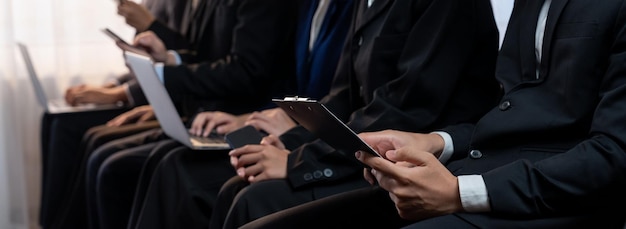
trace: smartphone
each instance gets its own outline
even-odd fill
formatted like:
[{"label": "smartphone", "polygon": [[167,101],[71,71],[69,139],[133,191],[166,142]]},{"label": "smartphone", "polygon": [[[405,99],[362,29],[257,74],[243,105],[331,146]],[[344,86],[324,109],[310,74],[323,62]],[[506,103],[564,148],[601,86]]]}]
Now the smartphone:
[{"label": "smartphone", "polygon": [[259,144],[265,135],[252,126],[248,125],[226,134],[225,138],[228,143],[233,149],[238,148],[250,144]]},{"label": "smartphone", "polygon": [[148,52],[144,49],[140,47],[134,46],[130,44],[124,40],[119,36],[109,29],[105,28],[101,30],[108,36],[120,44],[121,48],[126,51],[130,51],[136,53],[147,56],[150,56]]},{"label": "smartphone", "polygon": [[107,28],[105,28],[101,30],[103,32],[111,38],[117,42],[120,42],[126,45],[131,46],[131,45],[116,34],[114,32]]}]

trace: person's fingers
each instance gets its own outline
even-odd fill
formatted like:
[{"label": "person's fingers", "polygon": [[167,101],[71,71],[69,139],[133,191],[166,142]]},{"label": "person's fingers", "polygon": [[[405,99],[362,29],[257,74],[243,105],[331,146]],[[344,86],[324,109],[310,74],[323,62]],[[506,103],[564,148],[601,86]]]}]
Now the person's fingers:
[{"label": "person's fingers", "polygon": [[73,105],[74,103],[74,98],[75,96],[73,92],[72,91],[68,91],[65,96],[65,99],[68,104]]},{"label": "person's fingers", "polygon": [[126,18],[128,15],[128,6],[127,8],[126,4],[118,4],[117,9],[117,14],[121,16]]},{"label": "person's fingers", "polygon": [[271,145],[276,147],[280,149],[285,149],[285,147],[284,145],[277,136],[273,135],[267,135],[269,136],[265,136],[261,141],[260,144],[265,145]]},{"label": "person's fingers", "polygon": [[84,85],[76,85],[78,86],[71,87],[66,90],[65,95],[65,99],[68,104],[70,104],[74,105],[74,100],[76,96],[76,95],[83,86]]},{"label": "person's fingers", "polygon": [[107,126],[114,127],[121,126],[125,121],[126,117],[123,113],[122,115],[120,115],[107,122]]},{"label": "person's fingers", "polygon": [[355,153],[355,157],[360,161],[367,165],[372,169],[372,173],[374,174],[375,171],[382,171],[396,177],[401,173],[396,165],[392,162],[384,158],[367,153],[365,152],[359,151]]},{"label": "person's fingers", "polygon": [[245,172],[245,168],[241,167],[243,168],[237,168],[236,171],[238,176],[240,176],[240,177],[245,179],[246,175]]},{"label": "person's fingers", "polygon": [[417,150],[408,150],[405,148],[401,148],[396,150],[391,150],[386,153],[386,157],[393,161],[403,161],[408,162],[414,165],[421,165],[425,164],[434,159],[436,159],[433,154],[425,151]]},{"label": "person's fingers", "polygon": [[[263,151],[265,146],[259,145],[247,145],[231,150],[228,155],[232,157],[236,157],[237,159],[235,167],[242,167],[257,162],[254,160],[257,160],[262,156],[260,152]],[[254,155],[252,156],[249,155]]]},{"label": "person's fingers", "polygon": [[132,45],[140,45],[145,43],[148,38],[145,37],[151,36],[150,35],[149,31],[145,31],[147,32],[142,32],[137,34],[134,38],[132,43],[134,44]]},{"label": "person's fingers", "polygon": [[74,95],[72,103],[69,103],[74,106],[80,104],[84,102],[84,96],[81,94],[79,94],[75,96]]},{"label": "person's fingers", "polygon": [[266,113],[260,112],[255,112],[250,115],[248,119],[249,120],[261,120],[268,121],[270,119]]},{"label": "person's fingers", "polygon": [[138,45],[146,47],[151,47],[156,41],[156,35],[151,31],[145,31],[147,32],[142,32],[137,35],[134,40],[134,45]]},{"label": "person's fingers", "polygon": [[244,168],[244,172],[246,177],[247,175],[249,183],[250,182],[254,182],[263,178],[264,177],[268,177],[263,173],[264,171],[264,169],[262,165],[258,164],[254,164]]},{"label": "person's fingers", "polygon": [[239,128],[240,128],[237,123],[233,122],[229,123],[225,123],[215,127],[215,132],[220,135],[224,135],[225,134],[233,131]]},{"label": "person's fingers", "polygon": [[139,118],[137,122],[138,123],[142,123],[146,121],[151,120],[153,118],[153,114],[152,112],[148,112],[143,114],[139,117]]},{"label": "person's fingers", "polygon": [[207,120],[209,121],[205,124],[203,132],[202,131],[202,136],[207,137],[210,135],[213,130],[215,126],[215,122],[211,119],[212,120]]},{"label": "person's fingers", "polygon": [[249,152],[245,154],[239,155],[238,160],[237,167],[246,167],[255,164],[259,161],[260,161],[263,156],[262,153],[257,152],[259,151],[255,151],[253,152]]},{"label": "person's fingers", "polygon": [[371,175],[371,170],[368,168],[364,168],[363,171],[365,180],[369,183],[373,185],[374,183],[375,185],[376,181],[372,174]]},{"label": "person's fingers", "polygon": [[207,119],[208,114],[202,113],[201,113],[197,115],[192,122],[192,124],[190,130],[189,129],[190,134],[197,136],[200,136],[203,128]]},{"label": "person's fingers", "polygon": [[232,166],[236,168],[236,167],[238,163],[238,157],[231,156],[230,158],[230,162]]},{"label": "person's fingers", "polygon": [[228,113],[218,112],[210,121],[210,125],[205,131],[206,135],[213,133],[221,135],[223,135],[234,130],[238,128],[240,124],[237,121],[237,117]]}]

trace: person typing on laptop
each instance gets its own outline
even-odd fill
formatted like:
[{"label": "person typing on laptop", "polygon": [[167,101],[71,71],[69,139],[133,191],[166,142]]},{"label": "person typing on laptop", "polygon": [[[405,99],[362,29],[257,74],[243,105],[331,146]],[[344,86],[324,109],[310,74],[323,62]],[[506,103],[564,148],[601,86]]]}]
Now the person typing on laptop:
[{"label": "person typing on laptop", "polygon": [[[158,37],[166,53],[176,52],[181,65],[164,67],[165,85],[172,100],[185,111],[180,113],[184,120],[189,120],[197,110],[221,110],[237,114],[257,110],[268,105],[273,93],[284,94],[284,84],[290,83],[290,78],[294,67],[290,58],[293,48],[289,47],[292,42],[294,5],[289,1],[278,0],[266,1],[206,1],[189,1],[194,12],[186,34],[195,41],[193,49],[170,49],[165,38]],[[106,160],[123,157],[120,151],[136,153],[137,157],[146,157],[150,152],[150,144],[168,137],[163,135],[159,127],[143,132],[129,135],[109,141],[85,154],[90,154],[83,164],[84,168],[81,172],[84,179],[77,181],[74,190],[88,195],[86,200],[89,207],[90,223],[93,227],[112,228],[119,228],[126,223],[130,201],[95,201],[101,199],[124,197],[132,199],[133,187],[127,185],[101,185],[113,189],[97,193],[90,191],[85,193],[85,189],[93,190],[100,181],[97,176],[101,166]],[[193,74],[201,81],[208,79],[213,80],[216,85],[229,82],[233,87],[227,91],[222,88],[206,88],[207,98],[193,93],[194,89],[174,91],[169,90],[167,77],[176,74],[171,71]],[[142,112],[152,113],[149,107],[137,107],[129,113],[118,116],[125,123],[132,123],[136,117],[131,113]],[[121,182],[131,182],[137,178],[127,175],[117,180]],[[115,188],[129,186],[131,191],[122,190],[121,194],[117,194]],[[131,175],[136,167],[126,167]],[[149,31],[142,34],[149,34],[155,38],[155,32]],[[190,100],[196,104],[185,103]],[[252,97],[250,86],[254,91]]]}]

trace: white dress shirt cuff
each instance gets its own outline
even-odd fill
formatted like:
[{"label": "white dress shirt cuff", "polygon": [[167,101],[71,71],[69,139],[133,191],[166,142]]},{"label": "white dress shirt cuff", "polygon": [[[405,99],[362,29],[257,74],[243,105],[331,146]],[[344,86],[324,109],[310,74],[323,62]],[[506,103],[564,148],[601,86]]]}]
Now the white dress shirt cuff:
[{"label": "white dress shirt cuff", "polygon": [[180,65],[182,64],[182,60],[180,56],[176,51],[172,50],[168,50],[168,52],[169,54],[174,56],[175,60],[175,65]]},{"label": "white dress shirt cuff", "polygon": [[444,142],[444,148],[441,154],[438,158],[440,162],[445,163],[450,159],[454,151],[453,141],[451,137],[447,132],[440,131],[436,131],[432,133],[434,133],[439,135],[443,138]]},{"label": "white dress shirt cuff", "polygon": [[163,67],[164,69],[164,64],[162,63],[155,63],[154,66],[154,68],[158,78],[161,82],[162,83],[164,83],[164,72]]},{"label": "white dress shirt cuff", "polygon": [[458,182],[461,202],[463,207],[465,211],[472,213],[481,212],[486,212],[490,211],[489,199],[486,186],[483,179],[481,175],[463,175],[458,177]]}]

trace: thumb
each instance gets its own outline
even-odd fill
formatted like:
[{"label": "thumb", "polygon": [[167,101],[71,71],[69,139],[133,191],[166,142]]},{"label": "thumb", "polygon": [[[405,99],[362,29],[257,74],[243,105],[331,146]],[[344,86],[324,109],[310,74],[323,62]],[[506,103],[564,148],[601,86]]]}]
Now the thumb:
[{"label": "thumb", "polygon": [[150,31],[145,31],[147,32],[138,33],[140,34],[136,35],[133,43],[135,44],[133,45],[142,45],[144,46],[149,44],[151,39],[152,34],[151,33]]},{"label": "thumb", "polygon": [[425,151],[417,150],[410,150],[406,148],[399,148],[401,149],[386,151],[386,157],[391,160],[396,162],[403,161],[408,162],[415,165],[423,165],[434,159],[436,159],[433,154]]},{"label": "thumb", "polygon": [[269,135],[264,137],[263,138],[260,143],[260,144],[265,145],[271,145],[277,148],[282,149],[286,149],[285,145],[283,143],[277,136],[273,135]]},{"label": "thumb", "polygon": [[271,145],[276,146],[280,141],[276,136],[272,135],[268,135],[268,136],[263,137],[260,143],[260,144],[265,145]]},{"label": "thumb", "polygon": [[144,122],[152,119],[153,117],[153,113],[149,112],[148,112],[141,114],[141,115],[138,120],[137,122],[139,123],[143,123]]}]

